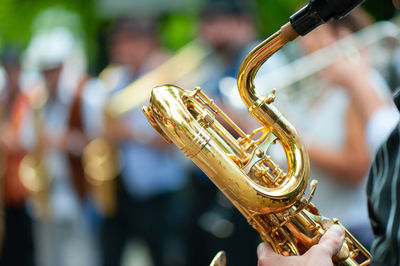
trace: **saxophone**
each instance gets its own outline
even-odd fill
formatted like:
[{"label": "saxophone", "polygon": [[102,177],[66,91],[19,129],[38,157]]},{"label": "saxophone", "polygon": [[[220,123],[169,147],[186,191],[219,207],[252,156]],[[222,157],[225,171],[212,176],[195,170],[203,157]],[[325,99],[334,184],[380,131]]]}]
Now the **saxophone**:
[{"label": "saxophone", "polygon": [[[311,2],[290,17],[290,22],[282,26],[280,30],[268,38],[251,51],[241,64],[238,75],[238,90],[251,115],[261,123],[261,127],[248,134],[243,131],[209,98],[197,87],[193,92],[171,85],[156,86],[152,92],[149,106],[143,107],[143,111],[151,125],[169,142],[174,142],[183,153],[195,162],[243,215],[258,232],[263,240],[269,242],[276,252],[286,256],[303,254],[315,244],[331,225],[338,224],[345,229],[345,240],[339,252],[332,258],[335,265],[368,265],[370,261],[370,253],[337,220],[325,218],[311,202],[317,183],[314,179],[310,184],[310,195],[307,199],[303,197],[309,179],[309,158],[302,141],[295,129],[272,104],[275,98],[275,89],[266,97],[258,95],[255,89],[254,80],[258,70],[266,60],[287,43],[299,36],[307,33],[332,18],[339,19],[359,4],[363,0],[311,0]],[[268,147],[278,142],[286,153],[287,166],[284,170],[276,164],[267,153]],[[210,265],[225,265],[225,256],[220,252]],[[223,120],[239,135],[237,139],[217,120]]]}]

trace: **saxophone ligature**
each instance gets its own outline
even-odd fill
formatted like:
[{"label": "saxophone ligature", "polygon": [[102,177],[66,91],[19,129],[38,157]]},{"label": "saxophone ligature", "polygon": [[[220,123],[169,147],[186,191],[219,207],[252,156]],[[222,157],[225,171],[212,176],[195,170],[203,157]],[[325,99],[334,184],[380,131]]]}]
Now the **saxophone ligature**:
[{"label": "saxophone ligature", "polygon": [[[275,89],[266,98],[257,94],[254,83],[254,79],[261,65],[280,48],[300,35],[304,35],[332,18],[339,19],[360,4],[363,0],[311,0],[311,2],[290,17],[290,21],[277,32],[268,38],[251,51],[242,62],[238,75],[238,88],[241,97],[251,115],[261,123],[261,127],[248,134],[243,131],[210,99],[198,87],[194,91],[184,90],[171,84],[155,87],[152,92],[149,105],[142,108],[149,122],[168,142],[172,142],[203,171],[245,217],[258,232],[263,240],[269,242],[276,252],[286,256],[303,254],[315,244],[331,225],[340,224],[338,220],[325,218],[310,201],[315,191],[317,182],[313,180],[310,185],[310,195],[308,199],[303,197],[309,179],[309,158],[302,141],[295,129],[272,104],[275,98]],[[345,229],[346,237],[341,249],[332,259],[335,265],[368,265],[370,261],[370,253]],[[283,168],[276,164],[267,153],[268,147],[278,142],[286,153],[287,167]],[[222,119],[239,135],[237,139],[217,120]],[[215,259],[211,265],[225,265],[225,259]]]}]

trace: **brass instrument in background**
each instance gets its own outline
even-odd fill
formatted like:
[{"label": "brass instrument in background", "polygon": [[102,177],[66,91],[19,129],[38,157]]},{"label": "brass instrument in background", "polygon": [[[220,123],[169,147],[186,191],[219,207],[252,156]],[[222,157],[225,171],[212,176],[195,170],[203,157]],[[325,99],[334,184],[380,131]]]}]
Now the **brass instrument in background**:
[{"label": "brass instrument in background", "polygon": [[[292,85],[309,77],[341,60],[348,58],[352,60],[359,60],[362,50],[368,48],[373,48],[384,43],[386,41],[395,41],[396,45],[394,47],[392,42],[385,46],[392,46],[387,50],[391,50],[398,46],[400,42],[400,30],[397,25],[390,21],[379,21],[330,45],[311,53],[261,76],[257,76],[257,83],[268,87],[269,83],[283,90],[289,91]],[[372,57],[371,61],[378,65],[385,64],[390,60],[391,52],[383,52],[381,48],[374,53],[370,53]]]},{"label": "brass instrument in background", "polygon": [[[181,49],[174,55],[158,67],[139,78],[111,97],[106,104],[104,112],[105,127],[109,126],[114,121],[120,119],[123,115],[144,103],[150,96],[151,89],[153,82],[169,83],[187,81],[193,80],[193,76],[201,62],[210,55],[211,51],[202,44],[197,41],[192,41]],[[82,161],[83,167],[87,180],[92,186],[92,193],[97,204],[106,216],[114,212],[116,203],[115,194],[115,179],[120,171],[120,167],[116,147],[110,141],[105,138],[96,138],[87,145],[83,152]],[[114,75],[119,66],[112,65],[103,71],[100,77],[106,84],[107,87],[112,89],[119,85],[114,82],[119,81],[118,77]],[[108,83],[107,79],[108,75],[110,79]]]},{"label": "brass instrument in background", "polygon": [[115,183],[114,181],[119,172],[119,163],[116,148],[107,140],[103,138],[96,138],[87,145],[83,151],[82,158],[82,162],[85,178],[91,187],[90,192],[95,204],[102,213],[106,216],[113,214],[116,206],[115,189]]},{"label": "brass instrument in background", "polygon": [[[254,84],[254,79],[258,70],[265,61],[283,46],[300,35],[304,35],[316,27],[332,18],[338,19],[346,14],[361,2],[360,0],[314,0],[291,17],[289,22],[277,32],[256,47],[243,61],[238,74],[238,85],[240,96],[250,112],[263,126],[249,134],[244,132],[210,99],[198,88],[193,91],[184,90],[178,87],[170,85],[159,86],[153,89],[149,106],[142,109],[152,126],[169,142],[174,142],[182,152],[199,166],[259,233],[263,240],[269,242],[277,253],[284,255],[301,255],[316,244],[329,227],[340,222],[336,219],[331,220],[322,216],[314,205],[310,202],[315,191],[317,182],[313,180],[310,186],[310,195],[308,199],[303,198],[309,176],[309,158],[302,141],[294,128],[273,105],[275,90],[267,97],[257,95]],[[345,229],[346,236],[342,248],[333,258],[335,265],[360,265],[357,261],[364,259],[363,265],[368,265],[370,261],[370,253]],[[280,144],[285,152],[287,161],[286,169],[280,168],[267,153],[268,147],[276,142]],[[224,119],[240,137],[236,139],[222,125],[217,119]],[[211,265],[224,265],[224,256],[214,259]]]},{"label": "brass instrument in background", "polygon": [[48,219],[50,215],[49,196],[49,190],[51,182],[50,176],[47,171],[46,167],[44,145],[44,137],[42,133],[42,107],[46,104],[47,98],[47,92],[44,90],[38,90],[37,95],[34,95],[31,100],[31,104],[33,112],[33,124],[37,142],[32,152],[26,154],[20,162],[18,172],[21,182],[27,190],[31,193],[33,206],[36,213],[41,219]]},{"label": "brass instrument in background", "polygon": [[152,84],[157,83],[162,84],[167,83],[188,82],[193,83],[193,81],[200,82],[205,77],[193,77],[198,75],[198,69],[202,62],[211,55],[211,50],[196,39],[183,47],[176,53],[158,67],[139,78],[111,97],[106,107],[106,113],[113,118],[118,118],[137,107],[139,107],[149,99],[151,92]]}]

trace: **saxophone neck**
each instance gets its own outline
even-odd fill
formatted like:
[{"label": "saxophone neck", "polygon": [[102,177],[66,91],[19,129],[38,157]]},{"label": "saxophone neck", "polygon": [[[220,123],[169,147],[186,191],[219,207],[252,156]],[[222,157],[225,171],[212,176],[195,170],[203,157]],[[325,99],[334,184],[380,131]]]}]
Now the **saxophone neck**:
[{"label": "saxophone neck", "polygon": [[320,25],[325,23],[331,19],[339,19],[347,14],[353,9],[365,0],[311,0],[308,4],[290,17],[290,22],[282,26],[280,30],[264,41],[251,51],[241,64],[238,75],[238,88],[242,99],[247,106],[249,108],[262,97],[257,96],[254,84],[254,79],[260,67],[276,52],[288,42],[293,40],[300,35],[305,35]]},{"label": "saxophone neck", "polygon": [[274,100],[274,92],[268,97],[258,96],[255,88],[254,79],[260,67],[276,52],[284,46],[288,42],[295,39],[298,35],[293,28],[291,23],[287,23],[277,32],[264,41],[250,52],[242,63],[238,73],[238,86],[239,92],[243,101],[248,108],[249,112],[266,128],[271,129],[272,133],[276,136],[283,147],[286,154],[288,165],[288,169],[287,176],[293,177],[297,183],[307,183],[308,179],[309,167],[308,156],[304,146],[294,127],[281,114],[278,109],[271,104]]},{"label": "saxophone neck", "polygon": [[287,43],[293,40],[299,36],[293,28],[291,23],[287,23],[277,32],[265,40],[252,50],[246,57],[243,61],[239,69],[238,76],[238,87],[240,95],[245,104],[249,108],[262,97],[258,96],[256,92],[254,83],[254,79],[257,73],[260,68],[272,55],[283,47]]}]

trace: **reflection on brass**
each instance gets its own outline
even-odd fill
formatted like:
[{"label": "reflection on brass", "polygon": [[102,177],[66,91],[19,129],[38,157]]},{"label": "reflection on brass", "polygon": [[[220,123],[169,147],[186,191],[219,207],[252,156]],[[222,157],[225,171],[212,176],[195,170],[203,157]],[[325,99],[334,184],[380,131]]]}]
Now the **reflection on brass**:
[{"label": "reflection on brass", "polygon": [[[309,179],[309,158],[302,141],[294,127],[288,122],[273,104],[275,97],[274,90],[266,97],[257,94],[254,84],[254,78],[258,70],[267,59],[289,41],[279,31],[254,48],[243,61],[238,74],[238,84],[239,92],[250,113],[260,122],[261,128],[250,134],[244,132],[210,99],[199,88],[193,91],[185,90],[172,85],[159,86],[153,89],[149,106],[142,109],[157,131],[162,131],[165,138],[175,143],[182,152],[200,167],[214,183],[246,218],[251,225],[259,232],[262,239],[270,243],[276,252],[286,256],[303,254],[314,245],[331,225],[339,222],[323,217],[310,201],[315,191],[316,182],[311,182],[311,193],[307,200],[303,195]],[[332,258],[336,265],[359,265],[356,261],[356,257],[364,255],[366,259],[362,265],[368,265],[370,254],[346,229],[346,236],[341,253]],[[268,147],[276,143],[281,145],[286,154],[287,168],[282,168],[276,164],[267,153]],[[216,118],[221,117],[240,136],[236,140]]]},{"label": "reflection on brass", "polygon": [[210,265],[211,266],[225,266],[226,264],[226,255],[224,251],[219,251],[215,256],[212,261]]}]

